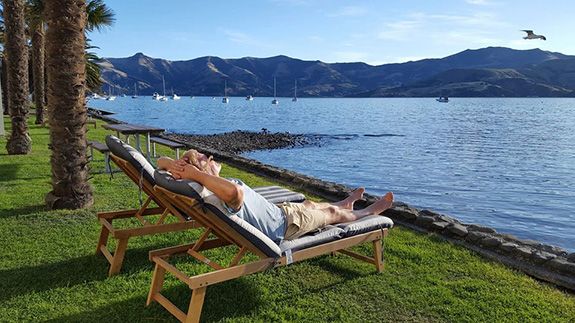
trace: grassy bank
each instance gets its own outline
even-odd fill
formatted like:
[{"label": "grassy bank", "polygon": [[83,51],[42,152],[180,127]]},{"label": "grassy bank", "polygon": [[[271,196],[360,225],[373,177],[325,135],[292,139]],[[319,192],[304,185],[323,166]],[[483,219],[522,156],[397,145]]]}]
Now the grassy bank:
[{"label": "grassy bank", "polygon": [[[241,321],[245,322],[296,321],[324,322],[333,321],[484,321],[536,321],[575,322],[575,297],[496,263],[484,260],[470,251],[447,243],[435,237],[416,233],[397,227],[392,229],[385,246],[386,270],[377,275],[372,266],[341,255],[322,257],[213,286],[208,289],[202,317],[204,321]],[[108,264],[102,256],[94,256],[99,230],[95,215],[97,211],[138,207],[138,189],[124,174],[94,174],[91,181],[95,194],[95,204],[91,209],[76,211],[46,211],[43,200],[50,187],[50,172],[47,128],[31,125],[32,153],[27,156],[8,156],[5,149],[6,139],[0,140],[0,321],[173,321],[172,316],[159,305],[144,307],[153,268],[147,257],[148,250],[189,242],[199,236],[199,230],[147,237],[131,240],[122,273],[112,278],[107,277]],[[167,295],[182,308],[187,308],[190,290],[174,278],[166,281]],[[238,177],[251,185],[271,185],[269,181],[224,165],[224,176]],[[189,262],[190,258],[181,258],[177,262],[191,273],[205,270],[201,265]],[[89,129],[89,138],[102,141],[107,132],[100,127]],[[102,154],[92,164],[93,170],[103,170]],[[214,258],[222,257],[226,251],[213,254]],[[358,248],[367,253],[371,247]]]}]

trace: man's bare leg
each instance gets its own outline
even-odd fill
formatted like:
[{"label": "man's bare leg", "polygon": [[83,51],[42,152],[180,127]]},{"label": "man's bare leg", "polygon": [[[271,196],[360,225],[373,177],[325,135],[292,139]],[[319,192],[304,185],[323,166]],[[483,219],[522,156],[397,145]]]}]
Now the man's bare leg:
[{"label": "man's bare leg", "polygon": [[353,210],[354,203],[357,201],[362,199],[365,191],[365,188],[361,187],[353,191],[352,192],[347,198],[341,201],[333,203],[331,203],[332,205],[337,206],[344,209]]},{"label": "man's bare leg", "polygon": [[362,216],[364,216],[372,214],[379,214],[388,209],[392,207],[394,198],[394,196],[392,192],[388,192],[380,199],[375,202],[371,205],[364,209],[356,211],[359,214],[357,215],[362,214]]},{"label": "man's bare leg", "polygon": [[307,207],[313,209],[324,209],[333,206],[343,209],[352,210],[355,202],[362,199],[366,188],[360,187],[355,190],[344,200],[332,203],[320,202],[315,202],[306,200],[302,203]]},{"label": "man's bare leg", "polygon": [[355,211],[332,206],[327,208],[323,209],[328,215],[328,224],[342,223],[354,221],[366,216],[375,214],[379,214],[388,209],[392,206],[394,197],[392,192],[387,192],[382,198],[378,200],[368,207],[364,209]]}]

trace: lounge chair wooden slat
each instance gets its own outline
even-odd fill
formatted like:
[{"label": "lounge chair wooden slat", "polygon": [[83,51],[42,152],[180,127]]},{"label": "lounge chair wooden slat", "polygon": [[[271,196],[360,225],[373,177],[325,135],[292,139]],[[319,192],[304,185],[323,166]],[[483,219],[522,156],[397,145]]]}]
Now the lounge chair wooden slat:
[{"label": "lounge chair wooden slat", "polygon": [[[151,261],[153,257],[162,257],[166,255],[170,255],[182,253],[185,253],[195,245],[195,242],[190,244],[185,244],[177,246],[153,250],[149,252],[149,258]],[[225,246],[232,244],[230,242],[220,238],[216,238],[212,239],[206,240],[198,251],[208,250]]]}]

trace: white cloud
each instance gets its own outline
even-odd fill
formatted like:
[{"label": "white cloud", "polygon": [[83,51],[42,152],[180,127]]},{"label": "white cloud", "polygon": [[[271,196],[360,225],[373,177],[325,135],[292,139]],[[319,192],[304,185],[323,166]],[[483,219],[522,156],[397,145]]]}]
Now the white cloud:
[{"label": "white cloud", "polygon": [[489,4],[488,0],[464,0],[468,3],[474,5],[485,5]]},{"label": "white cloud", "polygon": [[502,28],[510,26],[509,24],[499,19],[495,14],[483,12],[466,15],[444,14],[430,14],[418,12],[405,15],[404,19],[388,23],[384,26],[377,36],[381,39],[401,41],[413,41],[415,37],[434,38],[438,40],[455,41],[466,41],[475,44],[489,44],[497,38],[493,36]]},{"label": "white cloud", "polygon": [[316,35],[311,35],[307,37],[308,40],[315,43],[319,43],[324,41],[324,38],[321,37]]},{"label": "white cloud", "polygon": [[238,31],[230,30],[226,29],[222,29],[222,31],[227,37],[229,41],[240,44],[244,44],[253,45],[258,43],[257,41],[250,36],[242,32]]},{"label": "white cloud", "polygon": [[311,5],[311,0],[270,0],[271,2],[281,4],[295,6],[306,6]]},{"label": "white cloud", "polygon": [[355,17],[362,16],[366,15],[369,11],[367,8],[359,6],[345,6],[347,7],[343,7],[336,11],[329,14],[327,15],[330,17]]},{"label": "white cloud", "polygon": [[382,39],[395,40],[407,40],[406,38],[412,33],[417,31],[422,24],[422,22],[418,20],[403,20],[386,24],[385,28],[378,34],[378,38]]}]

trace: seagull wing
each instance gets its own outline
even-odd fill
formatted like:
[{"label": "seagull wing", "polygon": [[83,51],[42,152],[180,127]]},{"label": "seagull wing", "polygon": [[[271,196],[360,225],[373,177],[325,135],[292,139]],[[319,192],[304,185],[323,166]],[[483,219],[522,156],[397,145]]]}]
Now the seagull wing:
[{"label": "seagull wing", "polygon": [[527,35],[533,35],[533,30],[521,30],[527,33]]}]

